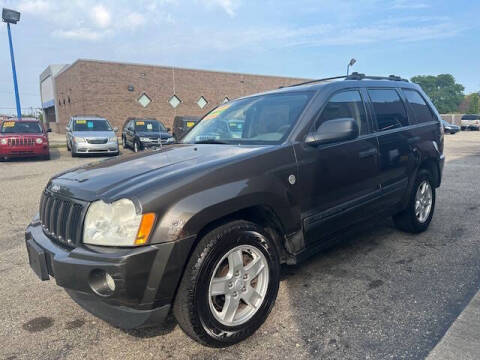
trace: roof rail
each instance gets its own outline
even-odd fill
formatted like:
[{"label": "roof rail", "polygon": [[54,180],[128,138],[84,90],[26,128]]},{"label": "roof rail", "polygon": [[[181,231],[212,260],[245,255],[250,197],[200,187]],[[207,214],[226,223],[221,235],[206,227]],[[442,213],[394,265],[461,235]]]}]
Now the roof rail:
[{"label": "roof rail", "polygon": [[402,81],[409,82],[409,80],[408,79],[404,79],[399,76],[393,75],[389,75],[388,77],[380,76],[371,76],[363,74],[363,73],[354,72],[350,75],[345,77],[345,80],[361,80],[365,79],[376,80],[383,80],[398,81]]},{"label": "roof rail", "polygon": [[364,80],[362,79],[379,80],[402,81],[409,82],[409,79],[404,79],[399,76],[393,75],[389,75],[388,77],[380,76],[370,76],[362,73],[354,72],[352,74],[325,78],[312,80],[300,83],[284,86],[280,86],[279,89],[287,87],[293,87],[305,85],[319,82],[326,81],[341,79],[350,80]]},{"label": "roof rail", "polygon": [[319,79],[312,80],[300,83],[284,86],[280,86],[279,89],[281,88],[288,87],[292,87],[305,85],[318,82],[333,80],[345,78],[347,77],[344,75],[341,76],[331,77]]}]

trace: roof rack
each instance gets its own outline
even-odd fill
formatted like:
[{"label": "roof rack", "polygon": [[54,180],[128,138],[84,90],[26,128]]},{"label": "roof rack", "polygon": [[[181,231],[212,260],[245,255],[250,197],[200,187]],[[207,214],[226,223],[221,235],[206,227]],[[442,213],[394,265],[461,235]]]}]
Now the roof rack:
[{"label": "roof rack", "polygon": [[319,82],[326,81],[341,79],[350,80],[364,80],[362,79],[379,80],[402,81],[409,82],[409,79],[404,79],[399,76],[393,75],[389,75],[388,77],[378,76],[371,76],[356,72],[351,73],[353,74],[325,78],[312,80],[300,83],[290,85],[286,86],[280,86],[279,88],[289,87],[293,87],[305,85]]},{"label": "roof rack", "polygon": [[376,80],[383,80],[398,81],[402,81],[409,82],[409,80],[408,79],[404,79],[399,76],[393,75],[389,75],[388,77],[380,76],[371,76],[363,74],[363,73],[354,72],[350,75],[345,77],[345,80],[361,80],[365,79]]}]

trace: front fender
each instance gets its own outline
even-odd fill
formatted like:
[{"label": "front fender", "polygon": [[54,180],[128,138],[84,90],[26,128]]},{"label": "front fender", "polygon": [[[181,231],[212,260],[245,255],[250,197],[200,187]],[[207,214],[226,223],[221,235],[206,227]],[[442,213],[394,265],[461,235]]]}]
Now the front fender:
[{"label": "front fender", "polygon": [[155,241],[159,242],[172,241],[198,234],[207,224],[242,210],[255,206],[267,206],[276,214],[286,231],[299,226],[298,222],[300,218],[299,206],[293,203],[289,188],[279,182],[271,182],[266,179],[258,178],[254,180],[243,180],[225,184],[194,193],[182,199],[176,203],[159,219],[156,231]]}]

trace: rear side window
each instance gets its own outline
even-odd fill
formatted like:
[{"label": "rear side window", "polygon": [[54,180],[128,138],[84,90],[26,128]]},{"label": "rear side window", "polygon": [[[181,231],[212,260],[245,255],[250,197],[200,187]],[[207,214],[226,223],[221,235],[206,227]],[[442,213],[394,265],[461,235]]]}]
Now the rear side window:
[{"label": "rear side window", "polygon": [[463,115],[461,119],[464,120],[476,120],[480,119],[480,116],[478,115]]},{"label": "rear side window", "polygon": [[363,101],[359,91],[352,90],[338,93],[331,97],[316,123],[315,130],[319,128],[321,124],[327,121],[342,118],[353,118],[358,124],[361,135],[368,133],[367,118]]},{"label": "rear side window", "polygon": [[396,90],[392,89],[369,89],[368,92],[374,108],[377,124],[378,131],[388,130],[409,125],[405,107]]},{"label": "rear side window", "polygon": [[404,89],[403,91],[407,100],[411,107],[415,115],[415,123],[422,123],[431,121],[435,120],[431,111],[427,104],[421,95],[415,90],[408,89]]}]

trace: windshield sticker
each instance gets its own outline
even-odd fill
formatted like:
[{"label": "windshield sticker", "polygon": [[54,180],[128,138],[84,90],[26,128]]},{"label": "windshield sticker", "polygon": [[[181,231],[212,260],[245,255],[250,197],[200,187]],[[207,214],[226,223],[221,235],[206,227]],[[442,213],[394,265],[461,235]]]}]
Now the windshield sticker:
[{"label": "windshield sticker", "polygon": [[195,124],[195,122],[191,121],[190,121],[186,123],[186,126],[189,128],[193,127]]},{"label": "windshield sticker", "polygon": [[15,122],[13,121],[6,121],[8,122],[4,122],[3,125],[4,128],[10,127],[14,127],[15,126]]},{"label": "windshield sticker", "polygon": [[76,120],[76,124],[86,124],[86,120]]},{"label": "windshield sticker", "polygon": [[224,106],[220,106],[214,110],[203,119],[204,120],[208,120],[213,119],[217,117],[231,106],[232,105],[222,105]]},{"label": "windshield sticker", "polygon": [[146,129],[147,127],[148,130],[152,130],[153,129],[153,125],[151,123],[147,123]]},{"label": "windshield sticker", "polygon": [[87,122],[87,127],[89,128],[93,128],[94,126],[93,122],[92,121],[88,121],[90,122]]},{"label": "windshield sticker", "polygon": [[143,126],[145,124],[144,121],[137,121],[136,124],[138,126]]}]

